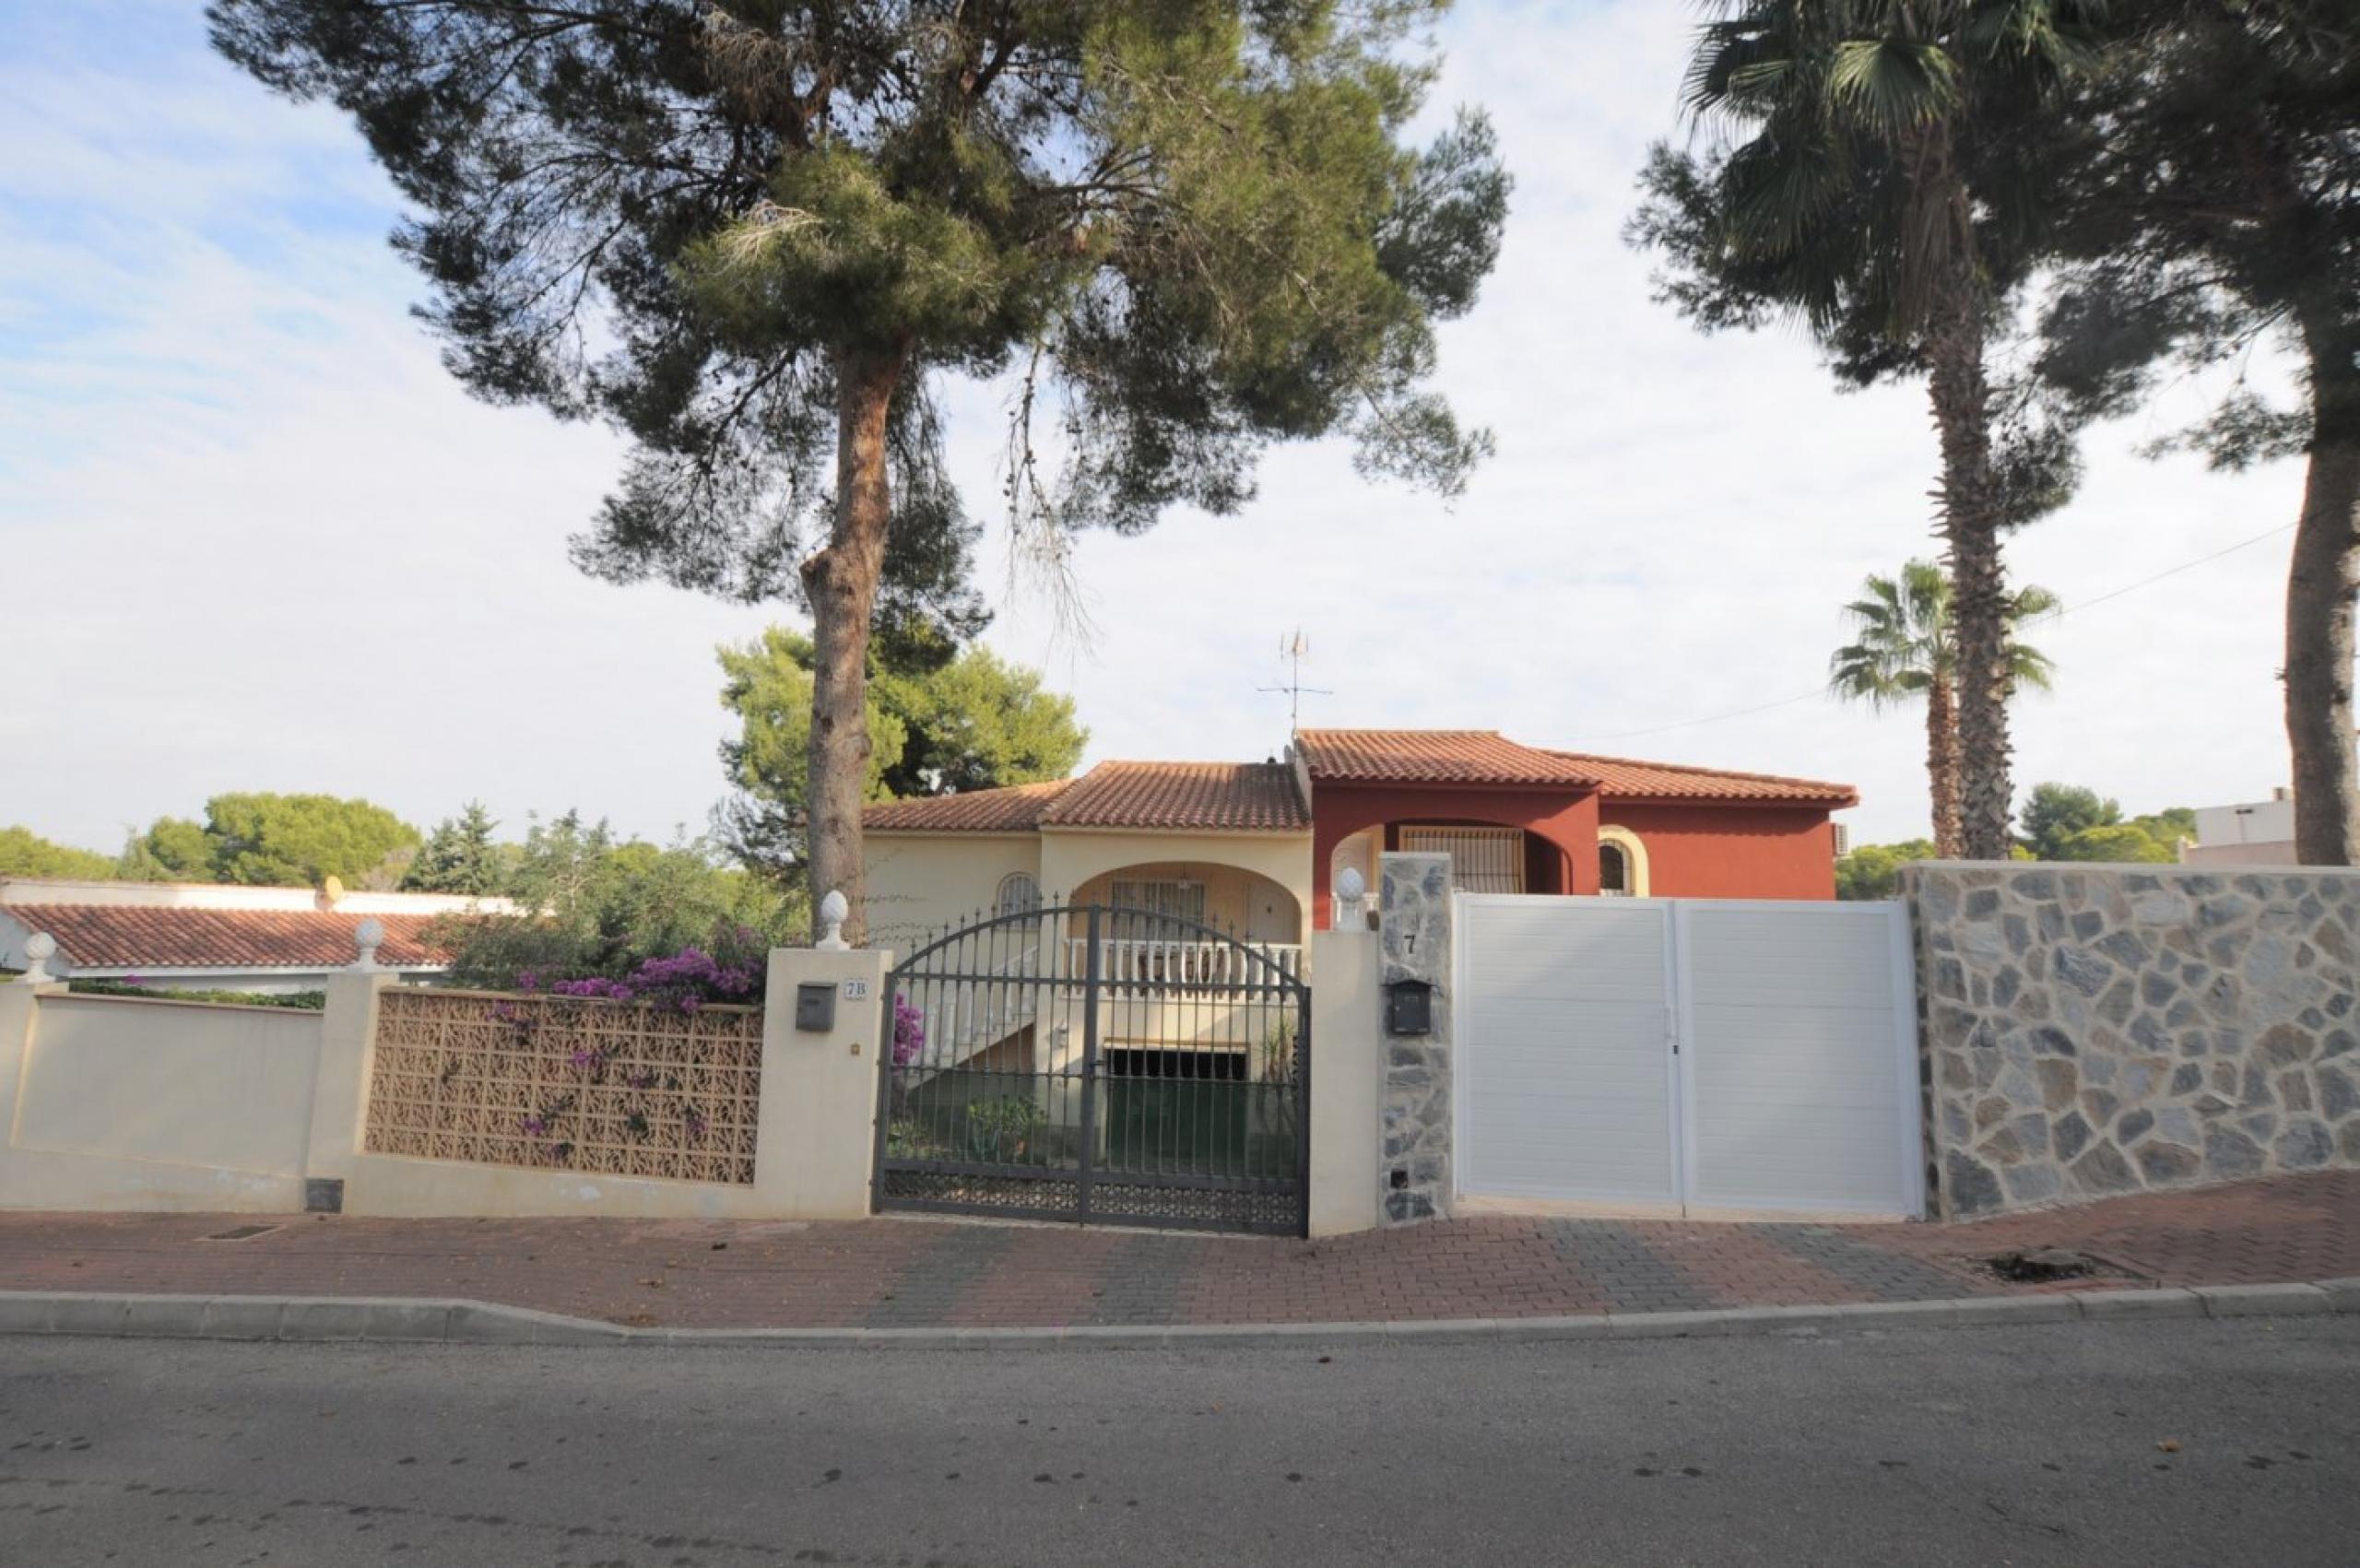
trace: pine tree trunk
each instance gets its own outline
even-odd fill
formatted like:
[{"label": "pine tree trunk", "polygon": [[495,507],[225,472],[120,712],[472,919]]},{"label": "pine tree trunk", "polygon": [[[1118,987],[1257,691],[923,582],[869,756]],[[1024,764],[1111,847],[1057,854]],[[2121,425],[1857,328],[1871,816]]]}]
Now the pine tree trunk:
[{"label": "pine tree trunk", "polygon": [[2351,866],[2360,862],[2360,763],[2355,758],[2354,681],[2355,584],[2360,583],[2360,371],[2354,371],[2353,333],[2317,318],[2305,324],[2315,426],[2303,506],[2293,548],[2286,599],[2285,716],[2292,758],[2297,860],[2304,865]]},{"label": "pine tree trunk", "polygon": [[1961,856],[1957,738],[1955,708],[1949,676],[1937,673],[1929,682],[1927,761],[1932,808],[1932,822],[1938,859],[1955,859]]},{"label": "pine tree trunk", "polygon": [[839,356],[837,492],[834,523],[829,544],[801,567],[813,619],[814,684],[808,757],[807,863],[816,939],[821,902],[830,890],[843,891],[850,907],[842,936],[857,947],[866,936],[866,893],[860,819],[870,749],[866,706],[866,662],[891,513],[886,441],[891,402],[903,367],[898,354],[846,352]]},{"label": "pine tree trunk", "polygon": [[1971,226],[1964,214],[1965,196],[1952,179],[1938,175],[1950,193],[1941,198],[1953,208],[1958,237],[1937,278],[1925,328],[1932,413],[1939,431],[1942,468],[1939,499],[1951,585],[1955,687],[1960,855],[1976,860],[2008,859],[2012,797],[2006,703],[2009,692],[2007,599],[2000,536],[2001,509],[1991,457],[1989,395],[1984,362],[1986,329],[1979,273],[1971,252]]}]

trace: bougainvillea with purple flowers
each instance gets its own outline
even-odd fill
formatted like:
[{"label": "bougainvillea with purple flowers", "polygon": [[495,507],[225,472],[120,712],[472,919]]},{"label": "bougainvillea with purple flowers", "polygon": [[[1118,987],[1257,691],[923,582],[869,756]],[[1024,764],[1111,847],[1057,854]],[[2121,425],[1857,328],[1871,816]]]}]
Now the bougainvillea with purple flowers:
[{"label": "bougainvillea with purple flowers", "polygon": [[908,1066],[922,1055],[926,1042],[924,1014],[903,996],[897,993],[894,998],[894,1034],[892,1049],[892,1065],[897,1067]]},{"label": "bougainvillea with purple flowers", "polygon": [[[563,1005],[572,1000],[633,1004],[690,1015],[714,1005],[761,1006],[766,984],[768,945],[761,934],[749,926],[723,927],[704,946],[691,944],[670,955],[646,958],[620,975],[553,973],[549,966],[516,970],[510,996],[490,1002],[485,1014],[512,1032],[517,1049],[530,1048],[544,1031],[562,1038],[587,1010]],[[605,1085],[615,1072],[623,1085],[649,1098],[631,1106],[621,1121],[624,1135],[633,1139],[649,1138],[674,1114],[688,1139],[702,1140],[711,1130],[705,1113],[686,1100],[680,1077],[633,1064],[625,1071],[612,1060],[613,1047],[594,1042],[571,1050],[566,1059],[583,1085]],[[542,1161],[561,1165],[571,1161],[576,1144],[560,1134],[560,1124],[577,1106],[579,1089],[564,1091],[520,1114],[516,1126]]]},{"label": "bougainvillea with purple flowers", "polygon": [[745,926],[716,937],[712,950],[691,944],[672,956],[645,959],[621,978],[602,975],[550,979],[531,969],[517,973],[514,987],[518,992],[648,1004],[690,1014],[713,1004],[749,1005],[760,1002],[766,979],[766,952],[759,934]]}]

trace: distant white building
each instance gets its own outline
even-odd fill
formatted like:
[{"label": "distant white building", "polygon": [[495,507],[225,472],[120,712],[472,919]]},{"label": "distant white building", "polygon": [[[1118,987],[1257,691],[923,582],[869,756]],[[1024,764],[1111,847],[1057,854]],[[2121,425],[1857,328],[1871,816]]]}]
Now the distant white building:
[{"label": "distant white building", "polygon": [[2182,862],[2192,865],[2237,866],[2296,864],[2293,795],[2290,788],[2278,787],[2267,801],[2197,808],[2197,840],[2182,846]]},{"label": "distant white building", "polygon": [[29,968],[25,945],[36,932],[54,937],[58,949],[44,967],[62,978],[140,979],[160,986],[280,993],[321,988],[331,973],[352,966],[358,955],[358,931],[364,921],[375,920],[384,934],[375,957],[380,967],[406,977],[432,977],[447,970],[448,957],[426,941],[428,927],[440,916],[460,912],[516,913],[510,901],[443,894],[344,891],[332,878],[325,889],[0,878],[0,970]]}]

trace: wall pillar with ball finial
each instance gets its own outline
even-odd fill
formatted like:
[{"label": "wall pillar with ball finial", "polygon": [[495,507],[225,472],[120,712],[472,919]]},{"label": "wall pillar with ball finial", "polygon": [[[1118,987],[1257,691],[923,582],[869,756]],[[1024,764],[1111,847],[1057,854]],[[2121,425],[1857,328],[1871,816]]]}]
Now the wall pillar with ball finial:
[{"label": "wall pillar with ball finial", "polygon": [[831,890],[820,903],[821,938],[811,948],[777,948],[769,954],[754,1178],[759,1211],[783,1219],[852,1219],[869,1213],[882,1062],[891,1049],[888,984],[892,956],[888,950],[852,948],[841,933],[849,907],[843,892]]},{"label": "wall pillar with ball finial", "polygon": [[18,1102],[41,997],[61,995],[67,989],[46,967],[58,949],[53,937],[46,932],[35,932],[27,939],[22,949],[29,967],[11,981],[0,984],[0,1151],[5,1151],[18,1120]]}]

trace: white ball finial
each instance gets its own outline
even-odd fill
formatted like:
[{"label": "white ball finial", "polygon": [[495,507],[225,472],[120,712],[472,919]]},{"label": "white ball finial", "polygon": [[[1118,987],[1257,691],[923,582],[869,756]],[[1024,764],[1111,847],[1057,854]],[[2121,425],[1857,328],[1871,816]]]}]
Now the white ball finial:
[{"label": "white ball finial", "polygon": [[822,930],[815,947],[819,950],[837,951],[849,950],[849,944],[842,937],[842,927],[849,913],[848,902],[841,890],[831,890],[821,901],[820,912]]},{"label": "white ball finial", "polygon": [[1367,925],[1363,904],[1366,890],[1366,877],[1357,867],[1347,867],[1336,875],[1333,885],[1334,904],[1330,928],[1338,930],[1363,930]]},{"label": "white ball finial", "polygon": [[28,961],[28,968],[19,978],[23,984],[35,984],[52,983],[54,977],[46,970],[46,961],[56,953],[57,945],[53,936],[45,932],[35,932],[27,939],[24,949]]},{"label": "white ball finial", "polygon": [[372,917],[361,922],[356,928],[355,937],[359,956],[355,968],[364,971],[372,971],[380,967],[376,959],[377,950],[384,939],[384,927],[380,920]]}]

